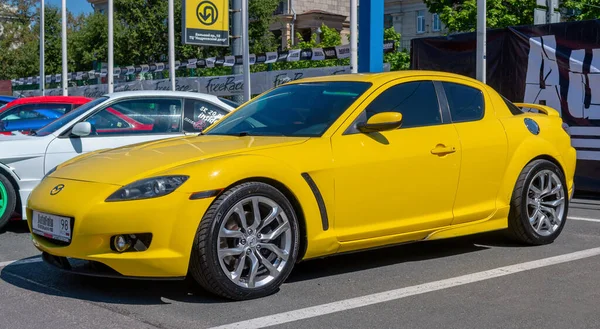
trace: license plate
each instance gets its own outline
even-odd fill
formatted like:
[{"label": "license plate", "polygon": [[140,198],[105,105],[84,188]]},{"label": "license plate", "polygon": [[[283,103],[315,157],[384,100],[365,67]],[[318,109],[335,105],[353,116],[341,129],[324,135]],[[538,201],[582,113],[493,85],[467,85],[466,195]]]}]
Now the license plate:
[{"label": "license plate", "polygon": [[32,228],[33,233],[49,238],[65,242],[70,242],[72,235],[71,218],[59,216],[33,211]]}]

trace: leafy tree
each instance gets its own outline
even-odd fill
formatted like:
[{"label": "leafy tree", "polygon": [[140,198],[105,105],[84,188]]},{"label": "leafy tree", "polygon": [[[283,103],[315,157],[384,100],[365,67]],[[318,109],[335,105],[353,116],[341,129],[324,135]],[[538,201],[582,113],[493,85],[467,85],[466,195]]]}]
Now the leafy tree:
[{"label": "leafy tree", "polygon": [[277,49],[278,44],[273,34],[269,29],[269,27],[277,18],[273,15],[278,5],[281,0],[253,0],[248,2],[249,20],[249,25],[248,29],[250,49],[250,53],[258,53],[270,51]]},{"label": "leafy tree", "polygon": [[[7,18],[3,24],[3,34],[0,40],[0,68],[0,79],[8,79],[35,76],[39,75],[39,7],[34,6],[37,1],[29,0],[16,0],[12,1],[0,0],[0,15]],[[45,68],[46,74],[60,73],[62,69],[61,13],[58,7],[48,5],[45,9]],[[67,21],[67,34],[71,36],[79,19],[68,12]],[[69,53],[68,61],[70,70],[74,69],[71,53]]]},{"label": "leafy tree", "polygon": [[596,19],[600,18],[600,0],[566,0],[562,3],[561,7],[566,9],[570,9],[574,10],[575,14],[567,19],[569,20],[583,20]]},{"label": "leafy tree", "polygon": [[[476,30],[477,16],[477,0],[424,0],[430,12],[440,14],[440,19],[446,26],[449,32],[471,32]],[[533,24],[533,12],[536,5],[536,0],[487,0],[487,28],[501,28],[509,26]]]},{"label": "leafy tree", "polygon": [[394,41],[395,45],[396,51],[384,54],[384,62],[390,64],[390,71],[404,70],[408,70],[410,67],[410,55],[407,50],[398,51],[399,47],[400,49],[401,34],[396,31],[393,27],[384,30],[384,40]]}]

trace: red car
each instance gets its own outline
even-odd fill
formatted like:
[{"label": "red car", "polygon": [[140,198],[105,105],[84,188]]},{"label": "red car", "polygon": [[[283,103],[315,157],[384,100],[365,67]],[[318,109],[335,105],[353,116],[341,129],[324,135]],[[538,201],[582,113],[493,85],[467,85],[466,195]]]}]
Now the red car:
[{"label": "red car", "polygon": [[13,131],[34,131],[43,127],[68,112],[92,100],[91,98],[75,96],[37,96],[17,99],[7,104],[0,109],[0,135],[11,135]]}]

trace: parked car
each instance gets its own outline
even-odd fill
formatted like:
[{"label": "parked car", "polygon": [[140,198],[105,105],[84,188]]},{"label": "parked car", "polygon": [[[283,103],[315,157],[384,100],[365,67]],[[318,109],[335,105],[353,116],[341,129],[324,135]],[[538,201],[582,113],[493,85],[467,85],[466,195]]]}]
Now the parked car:
[{"label": "parked car", "polygon": [[74,109],[90,101],[91,98],[75,96],[37,96],[17,99],[9,103],[4,107],[0,109],[0,135],[11,135],[15,132],[29,132],[39,129]]},{"label": "parked car", "polygon": [[[0,228],[5,225],[15,210],[22,213],[23,219],[27,219],[24,209],[30,192],[50,170],[59,164],[79,155],[96,150],[198,133],[231,111],[232,107],[221,101],[218,97],[201,93],[160,91],[137,91],[116,93],[97,98],[71,111],[30,135],[0,136]],[[106,174],[103,169],[98,175]]]},{"label": "parked car", "polygon": [[17,99],[17,97],[9,96],[4,96],[0,95],[0,109],[1,109],[7,104]]},{"label": "parked car", "polygon": [[[266,296],[278,290],[298,261],[416,241],[441,239],[505,229],[519,242],[531,245],[552,244],[566,224],[577,156],[557,110],[543,105],[509,103],[490,87],[472,78],[439,72],[399,71],[386,73],[340,75],[301,79],[281,85],[246,103],[204,131],[202,136],[156,141],[83,155],[58,166],[33,191],[26,209],[34,243],[48,263],[75,273],[129,278],[184,278],[189,274],[208,291],[229,299],[242,300]],[[533,107],[541,113],[524,113],[519,107]],[[83,125],[74,130],[87,131]]]}]

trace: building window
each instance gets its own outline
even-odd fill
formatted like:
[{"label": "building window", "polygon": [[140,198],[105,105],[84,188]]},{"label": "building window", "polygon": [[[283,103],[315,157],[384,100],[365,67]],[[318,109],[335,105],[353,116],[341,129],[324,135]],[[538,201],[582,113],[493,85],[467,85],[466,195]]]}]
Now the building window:
[{"label": "building window", "polygon": [[435,31],[440,31],[441,29],[441,23],[440,18],[438,14],[433,14],[432,17],[432,30]]},{"label": "building window", "polygon": [[416,12],[417,16],[417,33],[424,33],[425,31],[425,17],[424,10],[420,10]]},{"label": "building window", "polygon": [[387,29],[393,27],[393,17],[389,14],[385,14],[384,17],[384,28]]}]

